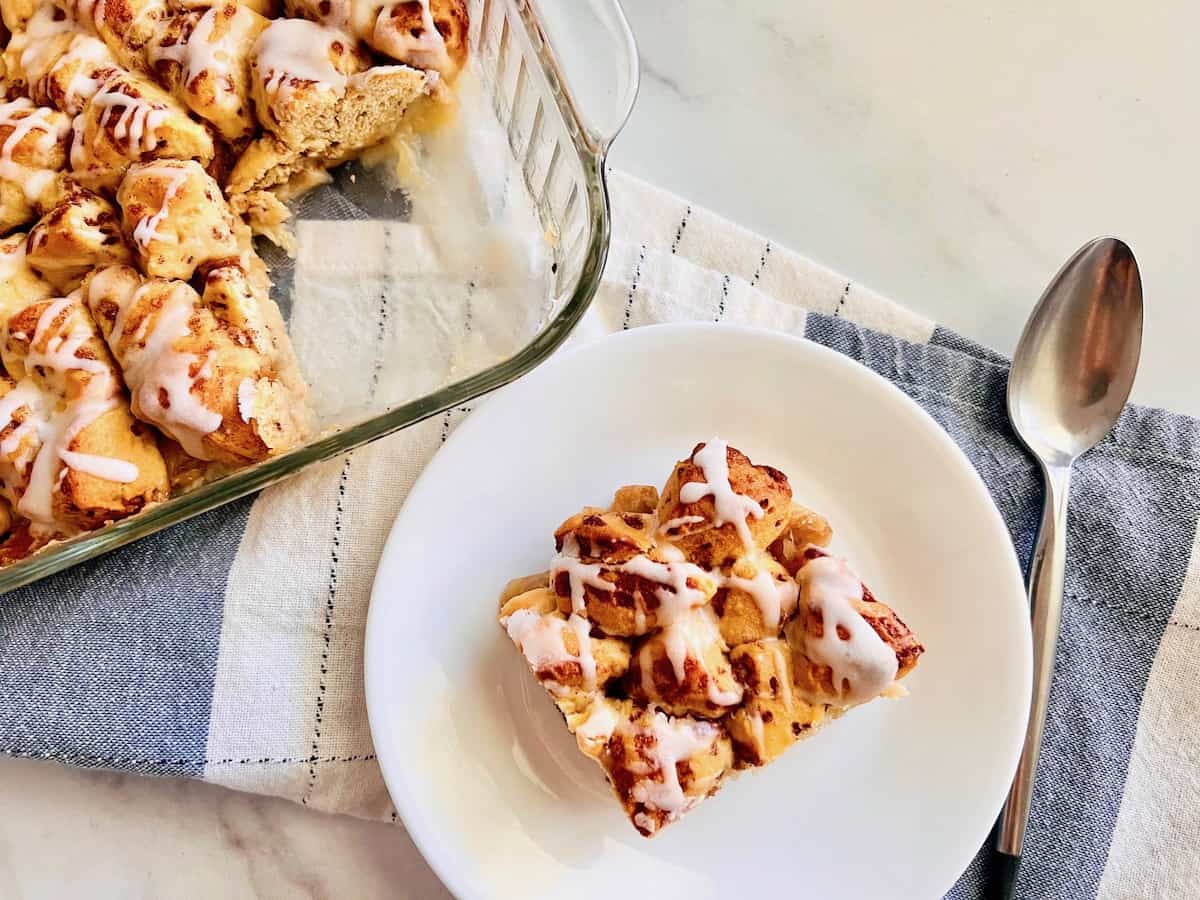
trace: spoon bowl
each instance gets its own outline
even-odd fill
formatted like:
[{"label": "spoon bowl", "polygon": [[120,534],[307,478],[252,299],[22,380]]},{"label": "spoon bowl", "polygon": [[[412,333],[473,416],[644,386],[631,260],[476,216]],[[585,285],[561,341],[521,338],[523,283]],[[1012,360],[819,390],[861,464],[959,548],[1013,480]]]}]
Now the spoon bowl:
[{"label": "spoon bowl", "polygon": [[1116,238],[1098,238],[1085,245],[1064,265],[1046,289],[1024,329],[1014,356],[1008,387],[1009,415],[1019,436],[1035,455],[1052,465],[1065,465],[1099,442],[1108,433],[1128,400],[1139,358],[1142,333],[1142,286],[1138,267],[1130,247]]}]

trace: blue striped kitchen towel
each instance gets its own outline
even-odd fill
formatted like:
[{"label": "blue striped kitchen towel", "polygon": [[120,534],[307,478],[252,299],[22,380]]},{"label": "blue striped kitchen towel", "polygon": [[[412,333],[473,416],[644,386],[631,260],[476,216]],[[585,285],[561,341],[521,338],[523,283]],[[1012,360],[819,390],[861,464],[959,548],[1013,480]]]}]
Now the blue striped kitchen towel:
[{"label": "blue striped kitchen towel", "polygon": [[[281,795],[318,808],[383,819],[393,815],[375,761],[364,710],[361,647],[371,578],[389,527],[412,481],[468,409],[461,408],[309,471],[292,480],[6,597],[0,605],[0,753],[147,774],[192,776],[239,789]],[[1073,484],[1066,609],[1020,893],[1027,898],[1200,896],[1200,858],[1190,844],[1200,826],[1200,639],[1200,580],[1195,543],[1200,506],[1200,423],[1165,411],[1131,407],[1114,433],[1081,462]],[[826,344],[867,365],[902,388],[943,425],[977,466],[1005,518],[1022,562],[1028,561],[1041,503],[1040,481],[1004,419],[1006,360],[793,253],[619,173],[613,176],[615,241],[602,288],[574,342],[657,321],[717,320],[775,328]],[[390,246],[386,260],[348,260],[376,284],[362,296],[378,297],[417,260],[403,251],[404,225],[386,242],[331,242],[342,256]],[[300,254],[291,324],[299,340],[330,325],[319,307],[321,254]],[[951,892],[955,898],[981,897],[982,856]],[[381,313],[367,306],[349,315],[357,325]]]}]

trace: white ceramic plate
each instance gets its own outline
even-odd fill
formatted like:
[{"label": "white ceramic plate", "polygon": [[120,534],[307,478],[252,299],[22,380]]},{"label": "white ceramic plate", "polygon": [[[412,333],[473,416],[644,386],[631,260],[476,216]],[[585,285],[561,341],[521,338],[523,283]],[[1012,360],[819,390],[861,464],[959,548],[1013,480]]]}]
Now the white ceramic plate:
[{"label": "white ceramic plate", "polygon": [[[1022,580],[1004,524],[974,469],[940,427],[902,393],[866,368],[814,343],[757,330],[689,325],[637,329],[566,354],[490,399],[455,432],[415,485],[392,531],[376,577],[366,639],[366,697],[378,758],[397,809],[419,847],[447,886],[462,898],[606,898],[646,895],[659,900],[726,896],[935,897],[947,890],[983,841],[1002,803],[1019,751],[1030,693],[1030,635]],[[761,771],[746,772],[651,841],[638,836],[611,797],[598,767],[578,754],[562,720],[494,619],[498,593],[509,578],[544,569],[553,553],[552,530],[584,504],[605,505],[619,484],[661,482],[695,443],[715,435],[788,474],[797,498],[828,516],[837,534],[836,551],[847,556],[876,595],[893,606],[928,648],[918,668],[905,682],[912,695],[854,710]]]}]

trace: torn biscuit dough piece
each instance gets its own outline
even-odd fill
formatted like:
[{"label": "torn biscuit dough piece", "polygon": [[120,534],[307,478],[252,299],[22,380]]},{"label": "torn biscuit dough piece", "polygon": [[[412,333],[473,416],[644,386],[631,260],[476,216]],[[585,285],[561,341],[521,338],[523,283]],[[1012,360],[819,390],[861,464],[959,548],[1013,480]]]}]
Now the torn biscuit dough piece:
[{"label": "torn biscuit dough piece", "polygon": [[56,110],[37,106],[28,98],[20,97],[0,105],[0,235],[26,224],[52,205],[62,193],[62,174],[67,162],[67,148],[71,131],[69,118]]},{"label": "torn biscuit dough piece", "polygon": [[85,186],[97,190],[115,191],[126,171],[134,163],[158,159],[194,159],[204,167],[213,161],[216,151],[212,136],[205,126],[192,119],[176,99],[145,77],[129,72],[117,71],[102,84],[73,122],[70,161],[73,177]]},{"label": "torn biscuit dough piece", "polygon": [[69,536],[133,514],[169,496],[166,472],[154,430],[133,418],[113,360],[90,313],[77,292],[66,297],[41,299],[28,304],[4,320],[2,354],[7,375],[0,384],[0,490],[18,514],[29,520],[33,534],[44,539]]},{"label": "torn biscuit dough piece", "polygon": [[110,265],[131,263],[132,256],[122,237],[120,221],[113,205],[100,195],[74,184],[69,184],[65,194],[31,229],[27,238],[26,262],[62,295],[74,291],[93,268]]},{"label": "torn biscuit dough piece", "polygon": [[216,182],[195,160],[164,160],[133,164],[123,177],[117,193],[125,234],[137,257],[141,270],[149,276],[187,280],[200,268],[221,260],[237,257],[240,251],[234,216]]},{"label": "torn biscuit dough piece", "polygon": [[301,16],[331,27],[345,30],[381,54],[406,65],[438,72],[443,78],[452,79],[464,66],[468,51],[468,14],[464,0],[323,0],[287,0],[286,9],[290,15]]},{"label": "torn biscuit dough piece", "polygon": [[112,267],[95,272],[84,282],[84,296],[124,374],[134,414],[162,430],[195,458],[240,466],[257,462],[296,446],[306,434],[308,422],[302,384],[280,365],[289,358],[287,352],[275,352],[270,297],[257,296],[248,277],[243,282],[244,290],[224,292],[225,305],[207,302],[185,281],[143,277],[131,267]]},{"label": "torn biscuit dough piece", "polygon": [[225,141],[236,143],[252,135],[256,126],[253,103],[250,94],[250,54],[258,37],[269,24],[269,20],[251,9],[232,0],[223,0],[208,8],[189,11],[161,20],[147,47],[147,58],[154,76],[198,116],[208,121]]}]

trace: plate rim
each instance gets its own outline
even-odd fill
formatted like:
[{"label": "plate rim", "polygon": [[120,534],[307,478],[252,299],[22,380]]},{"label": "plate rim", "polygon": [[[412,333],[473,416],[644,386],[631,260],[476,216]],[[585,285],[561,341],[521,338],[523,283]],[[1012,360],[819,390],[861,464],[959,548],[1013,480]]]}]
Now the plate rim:
[{"label": "plate rim", "polygon": [[[364,635],[363,654],[364,695],[369,728],[381,773],[394,809],[420,854],[444,885],[456,898],[484,898],[459,876],[450,859],[444,857],[424,814],[413,807],[411,793],[394,789],[390,770],[403,777],[404,760],[390,760],[375,738],[382,730],[376,727],[375,697],[380,676],[373,677],[377,644],[382,641],[379,623],[380,574],[392,552],[393,542],[399,540],[400,525],[412,501],[440,477],[439,458],[446,458],[446,450],[467,439],[476,431],[487,426],[488,416],[482,415],[498,398],[529,390],[573,358],[592,352],[602,352],[618,343],[665,340],[679,334],[720,332],[735,333],[756,340],[770,340],[810,354],[882,391],[889,400],[907,408],[945,449],[984,501],[986,527],[993,532],[989,544],[1003,546],[1009,584],[1004,593],[1012,593],[1021,635],[1018,665],[1024,702],[1018,721],[1024,723],[1028,719],[1032,690],[1032,633],[1025,580],[1007,525],[977,469],[950,435],[920,404],[889,380],[861,362],[812,339],[757,326],[704,322],[657,323],[613,333],[563,350],[530,373],[486,397],[485,403],[456,428],[417,476],[391,525],[373,577]],[[1009,738],[1005,768],[1010,782],[1019,761],[1026,731],[1024,725]],[[966,869],[973,857],[969,857],[938,893],[939,897],[949,890]],[[1008,792],[1008,788],[990,804],[999,816]],[[990,824],[978,839],[981,847],[991,829]]]}]

